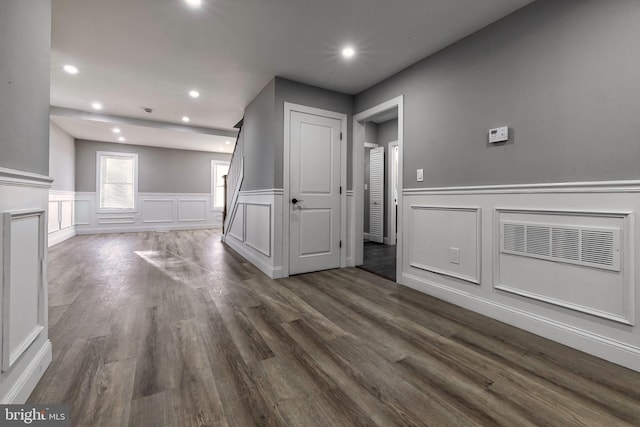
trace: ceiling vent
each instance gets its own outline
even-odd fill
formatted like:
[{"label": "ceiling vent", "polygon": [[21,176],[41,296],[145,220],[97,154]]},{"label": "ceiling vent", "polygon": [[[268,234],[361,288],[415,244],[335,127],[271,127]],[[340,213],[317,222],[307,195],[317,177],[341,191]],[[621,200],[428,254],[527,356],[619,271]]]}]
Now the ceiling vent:
[{"label": "ceiling vent", "polygon": [[501,222],[501,234],[500,249],[502,253],[517,255],[557,262],[573,264],[615,271],[620,271],[621,260],[621,230],[617,228],[600,228],[528,223]]}]

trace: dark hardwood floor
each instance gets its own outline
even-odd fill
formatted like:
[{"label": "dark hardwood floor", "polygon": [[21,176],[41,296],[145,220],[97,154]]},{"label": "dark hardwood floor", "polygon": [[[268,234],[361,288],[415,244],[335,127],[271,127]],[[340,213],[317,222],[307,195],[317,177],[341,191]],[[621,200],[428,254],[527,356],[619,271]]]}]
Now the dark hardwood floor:
[{"label": "dark hardwood floor", "polygon": [[76,237],[50,250],[50,334],[54,351],[53,362],[28,401],[32,403],[70,403],[73,425],[81,426],[469,426],[575,426],[640,425],[640,374],[620,367],[427,296],[358,269],[333,270],[272,281],[219,241],[221,236],[215,230]]},{"label": "dark hardwood floor", "polygon": [[364,243],[363,254],[363,265],[359,266],[360,268],[388,279],[395,282],[396,280],[396,246],[368,241]]}]

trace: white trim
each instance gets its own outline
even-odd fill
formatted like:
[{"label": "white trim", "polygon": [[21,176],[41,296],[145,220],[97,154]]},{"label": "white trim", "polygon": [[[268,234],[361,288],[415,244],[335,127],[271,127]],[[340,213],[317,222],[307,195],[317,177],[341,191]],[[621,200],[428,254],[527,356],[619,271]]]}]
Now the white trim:
[{"label": "white trim", "polygon": [[290,269],[289,263],[290,253],[290,210],[289,205],[291,196],[289,187],[290,173],[290,116],[293,111],[341,120],[341,132],[344,138],[341,142],[341,168],[340,173],[341,177],[340,184],[343,190],[340,196],[340,206],[341,222],[340,239],[343,243],[340,253],[340,267],[343,268],[347,266],[346,260],[347,224],[346,210],[347,210],[346,192],[347,184],[347,148],[348,142],[347,129],[347,122],[348,118],[347,114],[330,111],[286,102],[284,104],[284,149],[283,174],[282,233],[283,237],[282,242],[283,250],[282,255],[283,271],[284,277],[288,277]]},{"label": "white trim", "polygon": [[27,366],[6,394],[0,399],[0,404],[4,405],[11,404],[24,404],[34,389],[52,360],[52,345],[50,340],[47,340]]},{"label": "white trim", "polygon": [[425,195],[442,194],[451,195],[468,194],[509,194],[532,193],[636,193],[640,192],[640,181],[636,180],[621,180],[617,181],[601,181],[579,182],[551,183],[515,184],[495,185],[463,186],[444,187],[416,188],[403,189],[403,193],[409,195]]},{"label": "white trim", "polygon": [[508,324],[607,360],[640,372],[640,348],[560,322],[493,301],[473,294],[406,273],[402,273],[402,284],[408,287]]},{"label": "white trim", "polygon": [[264,189],[260,190],[243,190],[238,193],[243,196],[254,195],[283,195],[284,190],[282,189]]},{"label": "white trim", "polygon": [[[96,212],[100,214],[107,213],[137,213],[138,205],[138,153],[126,153],[106,151],[96,151]],[[120,157],[132,159],[134,160],[134,173],[133,208],[129,209],[123,209],[101,208],[100,204],[102,187],[101,185],[102,169],[102,164],[101,159],[103,156]]]},{"label": "white trim", "polygon": [[378,144],[366,142],[364,144],[365,149],[366,148],[378,148],[379,146]]},{"label": "white trim", "polygon": [[211,166],[210,175],[211,173],[210,182],[210,194],[211,200],[210,207],[211,211],[222,211],[224,208],[224,201],[222,206],[215,206],[216,184],[216,176],[215,172],[216,166],[220,165],[224,165],[230,167],[230,161],[215,160],[211,160]]},{"label": "white trim", "polygon": [[29,172],[6,168],[0,167],[0,184],[22,186],[37,187],[50,188],[53,181],[53,178],[46,176]]},{"label": "white trim", "polygon": [[403,163],[404,131],[404,95],[396,97],[355,115],[353,119],[353,141],[352,148],[353,152],[352,159],[353,165],[352,169],[356,208],[354,210],[351,222],[354,226],[351,231],[352,237],[352,251],[355,265],[361,265],[363,261],[364,204],[364,148],[365,136],[364,123],[369,119],[383,112],[396,108],[398,109],[398,145],[399,149],[398,158],[398,205],[396,267],[396,282],[401,278],[403,255],[402,251],[403,233]]}]

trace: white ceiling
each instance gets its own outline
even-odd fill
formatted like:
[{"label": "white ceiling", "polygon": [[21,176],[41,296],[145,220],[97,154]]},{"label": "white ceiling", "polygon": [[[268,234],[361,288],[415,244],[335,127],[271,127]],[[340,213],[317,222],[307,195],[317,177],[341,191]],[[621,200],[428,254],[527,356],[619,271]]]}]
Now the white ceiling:
[{"label": "white ceiling", "polygon": [[[190,124],[202,127],[229,129],[242,118],[244,108],[275,75],[350,94],[356,94],[400,70],[532,2],[527,0],[203,0],[203,6],[197,10],[188,7],[183,0],[53,0],[51,92],[51,106],[89,111],[92,101],[101,101],[105,114],[176,123],[185,115],[191,118]],[[74,136],[105,140],[101,126],[79,125],[78,120],[57,120],[58,124]],[[357,56],[346,62],[339,53],[345,44],[354,45]],[[127,142],[155,141],[161,131],[157,129],[146,136],[139,130],[139,139],[129,138]],[[66,73],[61,68],[66,64],[76,65],[80,71],[75,77]],[[187,96],[190,89],[200,90],[201,97],[193,100]],[[144,113],[143,107],[153,107],[153,114]],[[166,137],[179,147],[185,144]],[[180,133],[172,137],[180,139],[187,135]]]}]

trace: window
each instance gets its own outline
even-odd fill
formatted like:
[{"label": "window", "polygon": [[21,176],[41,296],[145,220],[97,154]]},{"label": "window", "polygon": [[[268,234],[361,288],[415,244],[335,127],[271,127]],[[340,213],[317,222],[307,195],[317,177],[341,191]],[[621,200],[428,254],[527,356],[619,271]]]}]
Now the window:
[{"label": "window", "polygon": [[136,207],[137,185],[137,171],[138,155],[129,153],[101,152],[97,152],[97,187],[99,203],[99,210],[104,211],[134,211]]},{"label": "window", "polygon": [[222,209],[224,206],[224,181],[223,176],[228,174],[229,166],[229,162],[216,161],[212,161],[212,180],[211,184],[212,194],[212,209],[215,210]]}]

